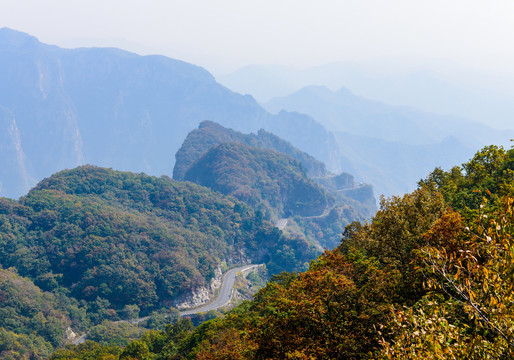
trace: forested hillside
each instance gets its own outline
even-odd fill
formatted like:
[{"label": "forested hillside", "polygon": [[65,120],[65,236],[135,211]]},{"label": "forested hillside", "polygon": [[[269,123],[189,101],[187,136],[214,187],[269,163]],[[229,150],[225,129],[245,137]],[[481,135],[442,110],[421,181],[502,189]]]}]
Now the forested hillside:
[{"label": "forested hillside", "polygon": [[[2,235],[1,259],[4,267],[16,267],[21,275],[29,276],[46,289],[65,287],[76,298],[90,300],[99,297],[107,299],[115,309],[133,302],[143,309],[154,308],[164,301],[173,299],[209,282],[220,263],[230,259],[234,263],[274,261],[274,251],[261,251],[288,244],[293,256],[286,267],[297,267],[309,259],[309,249],[302,249],[302,256],[294,239],[286,239],[269,223],[260,219],[258,214],[243,204],[191,183],[178,183],[171,180],[87,166],[57,174],[43,181],[19,202],[2,199],[2,214],[5,231]],[[282,268],[277,261],[273,266]],[[258,247],[260,255],[255,254]]]},{"label": "forested hillside", "polygon": [[374,184],[378,194],[400,194],[411,191],[415,188],[417,181],[436,166],[448,168],[469,158],[476,149],[488,144],[507,144],[514,132],[507,130],[494,129],[486,125],[463,118],[449,115],[439,115],[406,107],[394,106],[354,94],[349,88],[339,86],[336,92],[324,86],[307,86],[286,96],[274,98],[265,104],[266,109],[272,112],[283,110],[300,112],[311,116],[335,135],[342,152],[351,162],[352,174]]},{"label": "forested hillside", "polygon": [[176,155],[174,174],[178,179],[187,180],[209,187],[224,194],[233,196],[246,203],[256,210],[262,212],[265,218],[279,223],[283,231],[306,238],[320,250],[336,246],[344,226],[353,221],[360,221],[373,215],[376,210],[376,205],[372,187],[367,184],[357,183],[351,174],[343,173],[336,176],[327,171],[325,165],[308,154],[301,151],[282,139],[261,129],[257,134],[244,134],[223,127],[215,123],[206,121],[199,125],[199,129],[190,132]]},{"label": "forested hillside", "polygon": [[328,174],[325,164],[306,153],[296,148],[286,141],[273,134],[261,129],[255,134],[245,134],[222,126],[212,121],[203,121],[198,128],[190,132],[185,139],[182,145],[176,154],[176,160],[173,173],[173,178],[177,180],[183,180],[185,173],[192,163],[196,161],[215,145],[219,145],[223,143],[240,143],[259,148],[270,149],[288,155],[302,164],[310,176],[315,177],[327,176]]},{"label": "forested hillside", "polygon": [[[410,194],[383,200],[379,211],[369,224],[353,223],[346,228],[340,246],[323,254],[304,273],[282,273],[275,277],[256,295],[254,300],[243,304],[223,318],[205,322],[194,330],[185,320],[169,326],[165,331],[152,333],[126,347],[120,358],[131,357],[139,359],[160,358],[193,359],[412,359],[509,359],[514,356],[513,335],[514,261],[512,255],[514,247],[514,149],[507,150],[491,145],[480,151],[468,163],[447,172],[437,169],[419,184],[419,188]],[[65,354],[91,353],[91,344],[87,347],[60,351],[52,359],[61,359]]]},{"label": "forested hillside", "polygon": [[15,269],[0,269],[0,357],[4,359],[30,358],[31,354],[36,357],[48,357],[55,347],[63,345],[66,335],[67,328],[71,326],[78,330],[81,320],[81,309],[78,303],[59,294],[54,294],[43,292],[29,280],[18,275]]},{"label": "forested hillside", "polygon": [[[210,288],[211,281],[220,274],[221,268],[247,263],[266,263],[270,272],[303,268],[318,252],[302,238],[284,235],[258,213],[243,203],[192,183],[179,183],[165,177],[160,178],[90,166],[85,166],[71,170],[62,171],[43,181],[18,201],[0,198],[0,266],[15,273],[2,273],[15,284],[21,282],[23,291],[2,289],[2,296],[17,301],[17,306],[4,301],[0,305],[0,310],[6,314],[0,318],[0,327],[13,334],[4,332],[5,336],[23,336],[37,330],[41,325],[41,337],[52,346],[63,345],[65,328],[73,322],[75,331],[98,324],[103,320],[119,320],[133,306],[144,315],[156,310],[167,309],[188,299],[191,294],[201,288]],[[25,293],[27,291],[37,294],[10,298],[13,292]],[[53,293],[45,295],[31,284],[32,280],[41,289]],[[48,317],[38,326],[36,315]],[[16,273],[29,279],[16,280]],[[24,300],[36,301],[37,305],[31,305]],[[49,306],[38,311],[37,306]],[[33,339],[42,344],[38,337]]]},{"label": "forested hillside", "polygon": [[268,213],[267,218],[282,218],[296,215],[307,216],[321,215],[328,206],[333,205],[334,200],[319,186],[313,181],[307,178],[306,174],[300,163],[287,156],[271,150],[260,149],[242,144],[225,143],[212,148],[189,168],[185,174],[184,179],[213,189],[225,194],[234,196],[256,208]]}]

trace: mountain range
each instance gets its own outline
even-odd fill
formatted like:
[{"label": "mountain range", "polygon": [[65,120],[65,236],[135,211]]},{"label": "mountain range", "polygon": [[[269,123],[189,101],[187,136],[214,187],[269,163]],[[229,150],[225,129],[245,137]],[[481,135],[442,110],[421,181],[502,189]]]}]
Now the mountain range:
[{"label": "mountain range", "polygon": [[271,98],[285,96],[311,85],[326,86],[332,89],[349,88],[358,96],[375,100],[391,105],[415,108],[425,112],[441,115],[451,115],[489,124],[500,129],[513,129],[511,120],[514,115],[514,82],[511,74],[464,67],[460,64],[453,64],[433,59],[428,62],[397,58],[382,58],[373,60],[354,62],[334,62],[306,68],[299,68],[277,65],[248,65],[230,73],[216,75],[217,80],[224,85],[243,94],[252,94],[259,102],[268,102]]},{"label": "mountain range", "polygon": [[[391,195],[404,193],[414,188],[419,180],[436,166],[446,167],[464,162],[475,149],[490,143],[505,144],[514,136],[513,132],[496,130],[456,116],[439,115],[410,108],[390,105],[356,95],[346,88],[334,91],[318,86],[309,86],[287,96],[273,99],[262,106],[250,95],[242,95],[222,85],[205,69],[181,61],[160,56],[143,56],[112,48],[91,48],[65,49],[44,44],[29,35],[5,28],[0,31],[0,178],[0,195],[16,198],[24,194],[41,179],[63,169],[89,164],[155,175],[171,175],[175,164],[174,157],[187,135],[206,119],[243,133],[258,133],[262,129],[277,136],[326,165],[327,170],[333,173],[347,172],[353,174],[357,181],[371,183],[377,194]],[[289,69],[252,67],[238,73],[240,83],[253,72],[255,83],[266,85],[268,80],[287,85],[292,79]],[[362,70],[351,66],[341,75],[340,65],[334,64],[310,71],[287,89],[309,80],[312,84],[332,70],[335,81],[361,76]]]},{"label": "mountain range", "polygon": [[[407,191],[434,166],[448,167],[466,157],[473,146],[513,136],[454,116],[437,115],[362,98],[345,88],[335,91],[312,85],[261,106],[250,96],[243,96],[222,86],[203,68],[160,56],[141,56],[116,49],[64,49],[40,43],[36,38],[7,29],[0,29],[0,192],[19,199],[0,198],[0,358],[13,359],[167,359],[402,358],[408,356],[475,358],[486,355],[512,358],[510,315],[512,260],[508,249],[511,244],[514,151],[492,145],[476,153],[472,160],[447,172],[437,169],[424,178],[413,193],[381,200],[378,212],[372,186],[360,180],[370,178],[385,195]],[[223,271],[244,264],[264,264],[259,273],[232,281],[236,286],[262,284],[265,274],[272,275],[268,284],[232,311],[200,314],[196,329],[189,317],[181,318],[175,307],[195,307],[210,300],[222,281]],[[89,341],[74,347],[76,332],[86,333]]]},{"label": "mountain range", "polygon": [[514,131],[498,130],[479,123],[453,116],[445,116],[429,113],[406,107],[394,106],[357,96],[346,88],[333,91],[324,86],[308,86],[287,96],[273,98],[264,105],[270,112],[286,111],[296,111],[313,117],[328,130],[335,134],[340,150],[351,163],[346,167],[351,169],[355,175],[373,184],[378,193],[388,195],[404,193],[414,189],[416,183],[428,172],[437,166],[446,168],[462,162],[472,156],[474,149],[493,143],[502,144],[514,137]]},{"label": "mountain range", "polygon": [[300,162],[312,177],[321,177],[329,174],[324,164],[308,154],[299,150],[286,141],[273,134],[261,129],[257,134],[244,134],[224,127],[217,123],[210,121],[205,121],[200,123],[198,128],[190,132],[185,139],[182,145],[175,155],[176,160],[173,172],[173,178],[177,180],[183,180],[188,167],[202,156],[212,147],[224,143],[240,143],[259,148],[271,149],[286,154]]},{"label": "mountain range", "polygon": [[4,268],[15,267],[21,275],[29,277],[45,290],[66,289],[66,293],[78,299],[93,301],[98,297],[105,299],[116,309],[120,310],[124,305],[135,304],[146,310],[168,305],[188,296],[197,289],[206,286],[214,279],[221,263],[265,263],[279,271],[284,263],[273,252],[275,247],[285,246],[294,255],[288,258],[288,270],[299,267],[315,256],[316,250],[300,238],[289,238],[283,235],[271,224],[246,205],[216,192],[189,182],[176,182],[169,178],[124,172],[88,165],[59,172],[44,180],[18,201],[0,198],[0,263]]},{"label": "mountain range", "polygon": [[200,67],[162,56],[141,56],[114,48],[91,48],[65,49],[40,43],[35,37],[3,27],[0,31],[0,131],[2,137],[0,156],[2,162],[0,195],[14,197],[22,195],[39,180],[65,168],[72,168],[86,163],[157,175],[171,174],[174,163],[173,157],[188,132],[196,128],[201,121],[212,120],[236,130],[250,132],[265,128],[338,170],[340,161],[334,136],[308,116],[284,112],[274,115],[267,112],[251,97],[238,94],[217,83],[212,75]]}]

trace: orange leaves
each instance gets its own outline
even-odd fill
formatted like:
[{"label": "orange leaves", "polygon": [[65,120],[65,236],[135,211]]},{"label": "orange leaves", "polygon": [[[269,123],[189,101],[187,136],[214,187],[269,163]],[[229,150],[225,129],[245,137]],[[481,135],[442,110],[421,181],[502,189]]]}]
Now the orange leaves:
[{"label": "orange leaves", "polygon": [[462,218],[460,214],[452,210],[448,210],[442,214],[440,218],[436,220],[433,226],[426,232],[422,235],[423,245],[426,245],[441,248],[445,248],[448,253],[453,253],[460,249],[462,238],[463,225],[462,224]]},{"label": "orange leaves", "polygon": [[256,345],[247,339],[243,339],[243,334],[232,327],[218,332],[215,337],[209,341],[206,340],[200,344],[201,350],[197,353],[196,358],[198,360],[242,360],[250,358]]},{"label": "orange leaves", "polygon": [[[328,251],[306,272],[301,274],[287,286],[271,285],[263,292],[272,291],[272,296],[260,296],[265,302],[258,302],[258,308],[262,313],[262,317],[252,335],[258,345],[257,358],[284,358],[307,359],[312,358],[321,359],[361,357],[378,345],[377,340],[373,338],[373,325],[383,320],[388,314],[383,300],[384,286],[386,286],[385,276],[371,276],[377,272],[372,263],[363,259],[358,267],[338,251]],[[368,268],[374,268],[368,275],[364,275]]]}]

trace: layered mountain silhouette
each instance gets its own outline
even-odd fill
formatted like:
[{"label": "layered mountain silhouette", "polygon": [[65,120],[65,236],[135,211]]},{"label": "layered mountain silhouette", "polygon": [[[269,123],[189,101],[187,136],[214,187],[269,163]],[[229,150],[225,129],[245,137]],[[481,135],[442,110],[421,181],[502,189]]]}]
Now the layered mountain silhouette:
[{"label": "layered mountain silhouette", "polygon": [[[269,136],[245,144],[255,146],[255,141],[273,141],[270,136],[257,133],[261,129],[276,135],[325,164],[332,173],[351,172],[360,181],[372,183],[378,194],[400,194],[414,188],[417,181],[437,165],[444,167],[463,162],[479,147],[491,143],[505,144],[514,134],[499,131],[455,117],[430,114],[407,108],[391,106],[357,96],[344,88],[335,92],[322,87],[308,87],[288,96],[274,99],[265,105],[269,112],[259,105],[253,97],[236,93],[219,84],[209,72],[197,66],[161,56],[143,56],[112,48],[97,48],[65,49],[40,43],[36,38],[4,27],[0,32],[0,196],[17,197],[24,194],[41,179],[63,169],[89,163],[101,166],[155,175],[172,174],[175,155],[187,134],[206,119],[244,133],[255,132],[257,137]],[[180,179],[186,169],[175,166],[176,178]],[[324,170],[311,168],[303,163],[311,175]]]},{"label": "layered mountain silhouette", "polygon": [[384,58],[360,62],[334,62],[307,68],[298,68],[276,65],[248,65],[231,73],[217,76],[219,82],[233,90],[245,94],[252,94],[259,102],[268,102],[271,98],[286,96],[310,85],[323,85],[332,89],[349,88],[357,95],[392,105],[407,106],[433,114],[458,116],[475,121],[491,124],[495,127],[513,129],[512,120],[514,113],[514,82],[511,74],[463,67],[463,64],[452,64],[431,59],[429,63],[424,62],[416,65],[407,59],[391,59]]},{"label": "layered mountain silhouette", "polygon": [[312,116],[325,127],[329,130],[335,132],[345,132],[390,141],[397,141],[412,145],[425,145],[440,141],[449,136],[455,136],[462,142],[470,146],[483,145],[490,143],[500,143],[505,141],[506,136],[514,136],[514,131],[506,131],[498,130],[477,122],[473,122],[456,116],[443,116],[406,107],[393,106],[356,95],[346,88],[333,91],[324,86],[308,86],[287,96],[274,98],[264,105],[269,111],[278,112],[282,110],[299,112]]},{"label": "layered mountain silhouette", "polygon": [[377,193],[389,195],[407,192],[415,188],[417,181],[436,166],[449,167],[462,162],[473,154],[474,149],[490,143],[503,143],[514,136],[514,132],[497,130],[482,124],[451,116],[443,116],[419,111],[414,109],[389,105],[357,96],[344,87],[335,92],[323,86],[309,86],[287,96],[272,99],[264,105],[270,112],[285,111],[297,111],[313,117],[336,136],[340,150],[352,163],[347,166],[359,177],[374,184]]},{"label": "layered mountain silhouette", "polygon": [[338,171],[341,163],[334,136],[308,116],[284,112],[274,116],[267,112],[251,97],[235,93],[217,83],[210,73],[197,66],[161,56],[141,56],[113,48],[95,48],[65,49],[40,43],[36,38],[4,27],[0,32],[0,127],[4,130],[0,150],[2,162],[1,196],[16,197],[24,193],[39,180],[63,168],[71,168],[86,163],[151,174],[171,174],[174,163],[173,157],[188,132],[196,128],[201,121],[211,120],[240,131],[250,132],[264,128],[282,137]]}]

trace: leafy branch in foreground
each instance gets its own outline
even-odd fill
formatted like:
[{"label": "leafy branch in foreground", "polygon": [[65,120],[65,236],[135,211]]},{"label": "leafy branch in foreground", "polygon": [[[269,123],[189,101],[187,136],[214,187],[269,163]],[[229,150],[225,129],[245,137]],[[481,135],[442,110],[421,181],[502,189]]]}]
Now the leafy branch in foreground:
[{"label": "leafy branch in foreground", "polygon": [[[512,358],[514,354],[514,243],[513,235],[514,213],[514,198],[505,197],[499,210],[487,213],[487,208],[482,207],[480,215],[471,225],[464,227],[458,214],[449,211],[426,235],[429,245],[418,250],[419,262],[424,265],[418,269],[426,275],[426,287],[433,291],[418,308],[399,311],[395,313],[395,324],[399,334],[392,343],[383,342],[385,358],[393,358],[401,353],[404,358],[426,356],[428,350],[433,358],[472,358],[495,359]],[[428,301],[438,293],[447,301]],[[407,334],[420,334],[418,338]],[[444,239],[444,243],[438,243],[438,239]],[[459,311],[464,314],[458,316]]]}]

